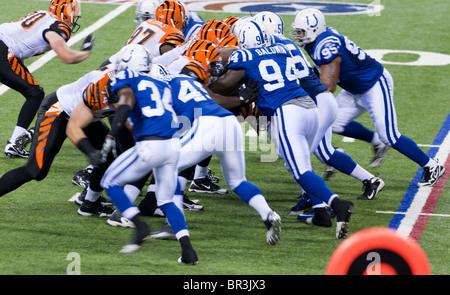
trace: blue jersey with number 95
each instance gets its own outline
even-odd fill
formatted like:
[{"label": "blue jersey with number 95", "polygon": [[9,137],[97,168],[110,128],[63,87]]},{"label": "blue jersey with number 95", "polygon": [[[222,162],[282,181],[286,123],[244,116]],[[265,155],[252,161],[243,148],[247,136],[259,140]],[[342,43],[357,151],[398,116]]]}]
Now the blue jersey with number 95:
[{"label": "blue jersey with number 95", "polygon": [[383,66],[373,58],[368,55],[345,36],[342,35],[333,28],[327,27],[326,31],[321,34],[316,41],[313,46],[305,46],[305,50],[310,56],[315,65],[319,68],[321,65],[328,64],[338,56],[342,57],[339,75],[338,85],[342,88],[353,94],[361,94],[370,89],[379,79],[383,72]]},{"label": "blue jersey with number 95", "polygon": [[139,72],[128,70],[124,70],[117,73],[111,83],[112,91],[115,95],[120,88],[130,87],[134,92],[136,102],[129,115],[129,118],[133,126],[133,133],[136,140],[144,136],[156,136],[166,138],[171,138],[178,130],[178,121],[171,105],[171,88],[167,82],[155,79],[145,74]]},{"label": "blue jersey with number 95", "polygon": [[292,55],[284,45],[280,44],[276,44],[271,46],[258,48],[243,49],[233,52],[229,59],[228,64],[228,69],[245,70],[244,79],[244,83],[251,79],[255,80],[262,86],[260,90],[261,94],[257,99],[257,105],[264,116],[271,116],[278,107],[285,102],[295,98],[309,95],[301,87],[298,78],[298,71],[302,70],[303,66],[297,61],[298,57]]}]

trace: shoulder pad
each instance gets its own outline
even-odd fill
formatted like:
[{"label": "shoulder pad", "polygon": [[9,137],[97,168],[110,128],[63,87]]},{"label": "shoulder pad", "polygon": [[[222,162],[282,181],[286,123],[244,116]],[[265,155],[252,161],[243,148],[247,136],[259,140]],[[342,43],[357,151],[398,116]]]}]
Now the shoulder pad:
[{"label": "shoulder pad", "polygon": [[50,30],[55,32],[57,33],[67,41],[70,39],[71,35],[71,31],[68,25],[60,21],[56,21],[50,26]]}]

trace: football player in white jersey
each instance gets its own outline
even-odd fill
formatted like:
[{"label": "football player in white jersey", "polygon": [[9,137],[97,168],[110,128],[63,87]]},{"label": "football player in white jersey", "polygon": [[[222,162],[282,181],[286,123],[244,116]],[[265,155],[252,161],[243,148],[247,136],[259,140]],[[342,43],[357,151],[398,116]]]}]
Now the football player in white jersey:
[{"label": "football player in white jersey", "polygon": [[[153,57],[157,57],[172,50],[185,41],[184,37],[180,30],[156,20],[155,19],[155,11],[162,1],[156,0],[139,0],[135,13],[135,18],[134,20],[137,25],[137,27],[125,44],[140,44],[145,46],[151,53]],[[89,181],[93,167],[91,165],[75,173],[72,182],[76,185],[85,188],[89,186]],[[116,63],[116,53],[103,63],[103,65],[113,64]],[[81,194],[83,197],[86,192],[84,191]]]},{"label": "football player in white jersey", "polygon": [[[92,164],[99,164],[99,158],[95,151],[101,149],[105,137],[109,130],[107,126],[101,119],[110,115],[115,111],[114,105],[115,99],[108,90],[111,77],[113,77],[115,72],[113,68],[105,67],[90,72],[74,82],[61,87],[56,91],[46,96],[39,109],[36,121],[35,130],[29,156],[27,163],[4,174],[0,179],[0,197],[32,180],[41,181],[47,176],[55,157],[60,150],[68,135],[75,145],[88,156]],[[81,215],[95,215],[107,217],[112,214],[111,208],[104,206],[100,199],[100,193],[90,198],[86,197],[83,207],[77,212]],[[94,169],[92,176],[91,186],[101,192],[100,180],[104,170]],[[112,156],[107,160],[112,161]]]},{"label": "football player in white jersey", "polygon": [[[421,150],[414,141],[400,133],[397,127],[397,121],[393,98],[394,90],[393,80],[389,72],[377,61],[369,56],[355,44],[332,27],[326,26],[325,16],[319,10],[308,8],[297,13],[291,26],[291,36],[297,40],[304,48],[319,71],[321,81],[333,93],[338,85],[343,89],[336,97],[340,111],[333,125],[333,132],[342,133],[345,129],[355,118],[368,111],[380,139],[385,145],[390,146],[415,162],[424,170],[424,179],[417,184],[421,186],[433,186],[436,182],[445,172],[445,168]],[[352,129],[364,129],[352,125]]]},{"label": "football player in white jersey", "polygon": [[66,43],[69,39],[79,28],[78,19],[81,15],[79,4],[77,0],[51,0],[48,12],[43,10],[30,13],[17,21],[0,25],[0,82],[22,94],[26,99],[20,111],[14,131],[5,148],[5,154],[10,157],[17,157],[28,158],[29,152],[24,148],[32,140],[33,130],[27,130],[34,118],[45,95],[43,89],[24,65],[23,60],[43,53],[52,49],[63,62],[69,64],[80,63],[89,57],[92,50],[94,38],[90,35],[86,37],[80,51],[69,48]]}]

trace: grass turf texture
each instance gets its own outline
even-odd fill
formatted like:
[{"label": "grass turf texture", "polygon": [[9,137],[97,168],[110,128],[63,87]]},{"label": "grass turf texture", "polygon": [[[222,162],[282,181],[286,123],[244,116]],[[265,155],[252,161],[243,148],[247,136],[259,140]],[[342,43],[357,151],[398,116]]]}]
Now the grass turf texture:
[{"label": "grass turf texture", "polygon": [[[278,274],[283,275],[324,274],[329,258],[341,241],[334,238],[335,227],[323,228],[305,225],[289,214],[289,208],[298,201],[299,189],[285,169],[281,160],[265,163],[260,162],[261,152],[250,151],[246,153],[248,180],[259,186],[273,209],[282,216],[282,238],[278,246],[268,246],[265,241],[265,228],[258,214],[234,194],[220,195],[189,194],[191,199],[199,199],[206,209],[201,212],[185,211],[193,245],[199,255],[199,264],[193,268],[180,264],[176,260],[180,255],[179,243],[175,241],[151,241],[144,244],[141,250],[131,255],[122,255],[117,252],[131,239],[133,230],[106,226],[106,219],[77,216],[77,206],[67,201],[79,188],[71,184],[72,174],[88,164],[86,157],[67,139],[46,179],[40,182],[32,181],[0,199],[0,274],[47,274],[64,275],[70,262],[66,259],[69,252],[78,252],[81,260],[81,274],[146,274],[215,275]],[[363,49],[399,49],[428,51],[450,54],[449,43],[446,29],[448,5],[445,0],[415,1],[382,1],[385,8],[379,16],[356,15],[348,16],[327,16],[327,23],[346,35]],[[394,98],[400,131],[418,143],[430,144],[448,114],[448,89],[449,66],[417,67],[385,65],[394,78],[395,88]],[[368,166],[372,156],[372,149],[368,144],[360,142],[343,142],[342,137],[335,135],[333,141],[335,145],[341,147],[361,165],[384,180],[387,186],[374,201],[355,200],[361,193],[362,184],[355,179],[338,172],[327,184],[342,198],[352,200],[357,208],[351,219],[350,234],[369,227],[388,225],[392,215],[374,213],[378,211],[395,211],[419,167],[414,163],[394,150],[389,151],[387,159],[381,167],[373,169]],[[97,67],[124,44],[134,29],[134,6],[97,31],[93,55],[83,63],[76,65],[67,65],[55,58],[33,74],[49,95],[62,85],[70,83]],[[450,257],[448,253],[450,238],[448,217],[431,217],[420,242],[429,259],[433,274],[450,274]],[[23,99],[20,94],[10,90],[0,96],[0,135],[2,148],[13,130]],[[48,8],[48,1],[19,0],[2,3],[0,22],[14,21],[31,11]],[[102,4],[82,3],[82,30],[117,6]],[[10,159],[0,153],[0,175],[25,163],[24,159]],[[448,184],[434,212],[448,215],[450,211]],[[164,224],[164,218],[144,218],[156,231]],[[224,18],[230,14],[200,12],[203,19]],[[414,56],[400,56],[393,54],[385,59],[392,61],[410,61]],[[313,168],[321,176],[326,168],[313,157]],[[216,175],[221,176],[218,159],[214,157],[211,166]],[[373,125],[367,114],[358,120],[373,129]],[[294,16],[283,16],[287,32]],[[40,57],[35,57],[24,62],[29,65]],[[74,48],[82,46],[80,41]]]}]

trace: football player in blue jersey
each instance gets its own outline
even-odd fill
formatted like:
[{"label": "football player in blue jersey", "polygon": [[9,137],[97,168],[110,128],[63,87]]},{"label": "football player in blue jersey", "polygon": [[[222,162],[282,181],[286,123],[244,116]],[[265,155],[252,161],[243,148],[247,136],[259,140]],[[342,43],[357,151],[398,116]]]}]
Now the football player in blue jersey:
[{"label": "football player in blue jersey", "polygon": [[[388,150],[390,146],[383,143],[380,139],[377,133],[367,128],[360,123],[352,119],[354,118],[347,118],[347,110],[346,106],[339,102],[339,114],[333,126],[333,132],[349,137],[365,141],[373,145],[374,153],[374,157],[371,163],[370,162],[370,167],[375,168],[381,165],[385,158]],[[296,41],[297,36],[294,29],[294,34],[291,29],[290,37]],[[329,89],[334,92],[333,88]]]},{"label": "football player in blue jersey", "polygon": [[261,93],[258,97],[256,102],[263,115],[270,118],[270,135],[294,180],[309,194],[324,202],[333,209],[337,216],[336,233],[336,238],[345,238],[348,232],[350,216],[353,208],[353,203],[339,198],[334,192],[329,189],[324,180],[313,171],[310,159],[311,152],[316,149],[314,143],[319,123],[319,114],[315,103],[300,85],[298,78],[298,71],[303,70],[303,65],[299,64],[286,46],[282,44],[274,43],[270,35],[264,25],[254,21],[247,21],[242,27],[239,34],[239,44],[241,49],[234,52],[229,59],[227,72],[210,87],[214,92],[223,93],[244,81],[255,80],[261,85]]},{"label": "football player in blue jersey", "polygon": [[186,8],[188,15],[189,19],[186,27],[184,27],[182,31],[185,36],[185,39],[188,40],[192,37],[199,31],[201,27],[205,22],[199,14],[193,11],[190,11]]},{"label": "football player in blue jersey", "polygon": [[[309,55],[320,73],[320,80],[333,93],[339,85],[343,90],[336,96],[340,111],[333,126],[333,130],[338,133],[342,133],[355,118],[368,111],[380,139],[384,144],[392,147],[415,162],[423,168],[424,174],[423,180],[418,183],[419,186],[433,186],[436,182],[445,172],[444,166],[439,164],[420,149],[414,141],[400,133],[397,127],[397,119],[393,100],[394,84],[390,73],[377,61],[368,55],[354,43],[333,28],[326,26],[325,16],[317,9],[308,8],[297,13],[291,26],[291,37],[296,39]],[[354,125],[349,128],[355,130],[362,130],[363,125]]]},{"label": "football player in blue jersey", "polygon": [[135,226],[135,236],[131,244],[124,246],[120,252],[125,253],[130,253],[139,249],[141,243],[149,237],[150,231],[147,224],[139,218],[139,209],[130,201],[123,187],[146,176],[152,170],[156,184],[156,194],[158,205],[170,223],[181,246],[182,254],[178,261],[189,264],[196,264],[198,260],[197,255],[190,242],[189,234],[183,213],[173,202],[173,197],[177,182],[177,164],[179,156],[180,144],[179,137],[175,135],[179,129],[172,124],[178,120],[171,106],[171,91],[168,83],[140,72],[149,72],[152,66],[150,54],[144,46],[136,44],[131,44],[124,47],[120,52],[117,63],[117,75],[111,84],[111,90],[119,98],[118,105],[111,127],[110,133],[105,140],[102,150],[102,155],[108,155],[114,145],[114,136],[124,127],[126,120],[130,119],[136,143],[133,147],[118,156],[105,172],[101,184],[122,215],[133,222]]},{"label": "football player in blue jersey", "polygon": [[[298,77],[302,87],[316,103],[319,113],[319,126],[315,141],[320,140],[319,144],[313,142],[313,146],[317,146],[316,150],[312,151],[319,160],[363,182],[364,188],[364,193],[358,198],[367,200],[372,199],[383,189],[385,185],[383,181],[366,170],[359,165],[348,155],[334,148],[331,143],[332,132],[331,125],[336,117],[337,111],[337,105],[334,97],[332,93],[328,91],[327,87],[321,83],[303,54],[296,44],[291,40],[283,36],[284,28],[284,23],[281,17],[272,12],[265,11],[254,15],[255,21],[263,23],[271,35],[275,43],[284,44],[295,58],[301,67],[298,72]],[[325,207],[323,202],[314,201],[314,207],[315,216],[307,219],[306,221],[318,225],[331,226],[331,220]],[[308,195],[302,194],[305,197],[292,209],[293,213],[298,211],[298,207],[308,199]],[[304,217],[299,214],[299,218]]]},{"label": "football player in blue jersey", "polygon": [[[234,114],[220,106],[213,100],[204,87],[196,78],[184,74],[165,76],[172,89],[173,108],[182,126],[180,139],[182,146],[178,163],[178,168],[180,172],[204,159],[214,155],[218,158],[222,169],[222,173],[226,183],[241,199],[258,212],[266,227],[266,240],[268,244],[275,245],[281,237],[281,217],[271,209],[259,188],[245,179],[245,173],[244,138],[240,124]],[[259,94],[259,87],[255,87],[251,84],[247,88],[240,91],[238,97],[232,97],[239,105],[241,100],[250,101]],[[181,203],[183,191],[179,183],[175,195],[177,205]],[[168,71],[163,69],[160,73],[167,75]]]}]

